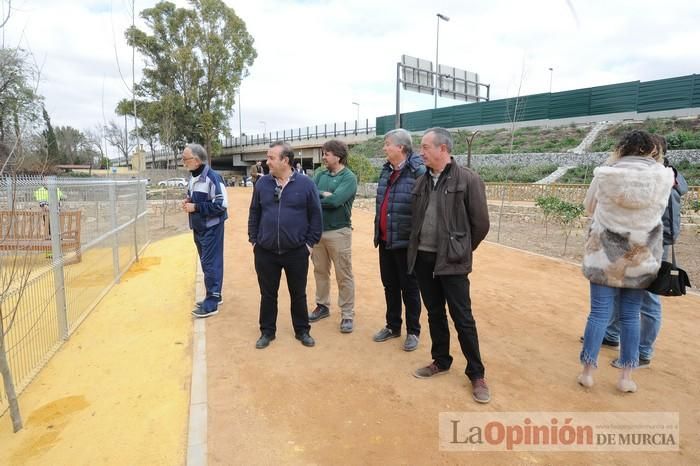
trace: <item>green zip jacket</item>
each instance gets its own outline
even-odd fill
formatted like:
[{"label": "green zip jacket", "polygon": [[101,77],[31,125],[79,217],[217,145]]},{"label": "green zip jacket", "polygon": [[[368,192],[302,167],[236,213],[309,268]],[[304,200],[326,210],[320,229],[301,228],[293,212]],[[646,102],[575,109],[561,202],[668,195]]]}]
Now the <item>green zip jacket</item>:
[{"label": "green zip jacket", "polygon": [[336,174],[331,174],[328,170],[324,169],[314,176],[314,181],[320,193],[327,192],[333,193],[329,196],[325,197],[321,196],[321,203],[323,218],[323,231],[331,231],[346,227],[351,227],[351,211],[357,189],[357,180],[355,175],[349,168],[345,167]]}]

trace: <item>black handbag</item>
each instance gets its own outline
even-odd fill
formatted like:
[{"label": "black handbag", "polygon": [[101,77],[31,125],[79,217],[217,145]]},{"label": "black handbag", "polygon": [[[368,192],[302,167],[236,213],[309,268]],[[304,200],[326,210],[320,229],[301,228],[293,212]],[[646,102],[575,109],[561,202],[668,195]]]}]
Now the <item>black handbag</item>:
[{"label": "black handbag", "polygon": [[[686,288],[691,286],[687,273],[682,269],[677,266],[675,254],[674,245],[671,243],[672,262],[662,261],[661,265],[656,278],[645,290],[655,294],[665,296],[680,296],[686,294]],[[669,204],[671,223],[670,227],[671,231],[671,237],[674,238],[673,221],[673,213],[671,200]]]}]

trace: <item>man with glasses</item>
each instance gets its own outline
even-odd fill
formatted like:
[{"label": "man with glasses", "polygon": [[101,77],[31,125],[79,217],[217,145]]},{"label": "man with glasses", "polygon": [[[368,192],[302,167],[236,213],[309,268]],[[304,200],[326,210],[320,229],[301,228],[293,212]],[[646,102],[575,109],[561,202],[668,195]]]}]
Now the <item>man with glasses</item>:
[{"label": "man with glasses", "polygon": [[212,316],[218,313],[218,306],[222,300],[224,223],[227,218],[227,193],[222,177],[207,165],[207,152],[200,144],[188,144],[182,154],[183,165],[191,174],[188,185],[187,197],[182,204],[183,210],[189,214],[189,225],[193,231],[194,239],[203,272],[206,291],[205,299],[197,303],[191,314],[198,318],[204,318]]},{"label": "man with glasses", "polygon": [[347,167],[348,147],[344,142],[337,140],[329,140],[322,146],[322,160],[326,169],[318,172],[314,177],[314,181],[320,193],[323,218],[323,231],[320,242],[314,248],[312,257],[316,287],[316,307],[309,317],[310,322],[315,322],[330,315],[330,288],[331,262],[334,266],[338,287],[338,305],[341,311],[341,319],[339,328],[341,333],[351,333],[354,328],[354,281],[352,269],[352,240],[351,211],[357,189],[357,180],[355,174]]},{"label": "man with glasses", "polygon": [[267,165],[270,173],[259,178],[255,185],[249,211],[248,228],[249,241],[253,245],[255,267],[261,294],[260,313],[259,320],[261,335],[255,344],[258,349],[266,348],[276,336],[276,323],[278,311],[278,294],[282,270],[284,270],[290,295],[292,320],[295,336],[304,346],[311,347],[316,343],[310,335],[306,291],[309,256],[313,247],[321,239],[322,219],[319,193],[312,179],[293,171],[294,153],[289,144],[279,141],[272,144],[267,153]]}]

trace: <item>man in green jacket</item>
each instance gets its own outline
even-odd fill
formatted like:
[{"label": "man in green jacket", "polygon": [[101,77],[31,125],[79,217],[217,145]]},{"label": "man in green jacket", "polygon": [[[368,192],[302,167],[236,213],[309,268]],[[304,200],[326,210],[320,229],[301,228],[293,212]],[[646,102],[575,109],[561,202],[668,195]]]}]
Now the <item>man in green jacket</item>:
[{"label": "man in green jacket", "polygon": [[314,181],[320,194],[323,219],[323,232],[320,242],[314,246],[312,254],[316,287],[316,307],[309,315],[309,322],[315,322],[330,315],[330,267],[333,262],[338,288],[338,304],[341,310],[340,332],[349,334],[354,328],[354,280],[352,270],[351,249],[352,243],[351,211],[357,188],[357,180],[355,174],[347,167],[348,147],[343,141],[331,140],[322,145],[322,158],[325,168],[314,176]]}]

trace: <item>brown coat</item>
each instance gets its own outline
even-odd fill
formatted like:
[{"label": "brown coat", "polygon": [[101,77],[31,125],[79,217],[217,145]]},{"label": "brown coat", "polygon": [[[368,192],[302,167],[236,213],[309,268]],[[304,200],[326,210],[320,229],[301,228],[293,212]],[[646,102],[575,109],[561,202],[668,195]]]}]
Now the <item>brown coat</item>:
[{"label": "brown coat", "polygon": [[[472,253],[486,236],[489,230],[489,217],[484,184],[475,171],[459,166],[452,157],[452,163],[448,164],[438,182],[436,189],[439,197],[437,198],[438,222],[437,229],[438,247],[434,275],[458,275],[471,273],[472,267]],[[429,195],[433,185],[429,170],[416,181],[412,194],[412,225],[408,251],[408,265],[409,273],[413,271],[418,250],[420,234],[429,200]]]}]

